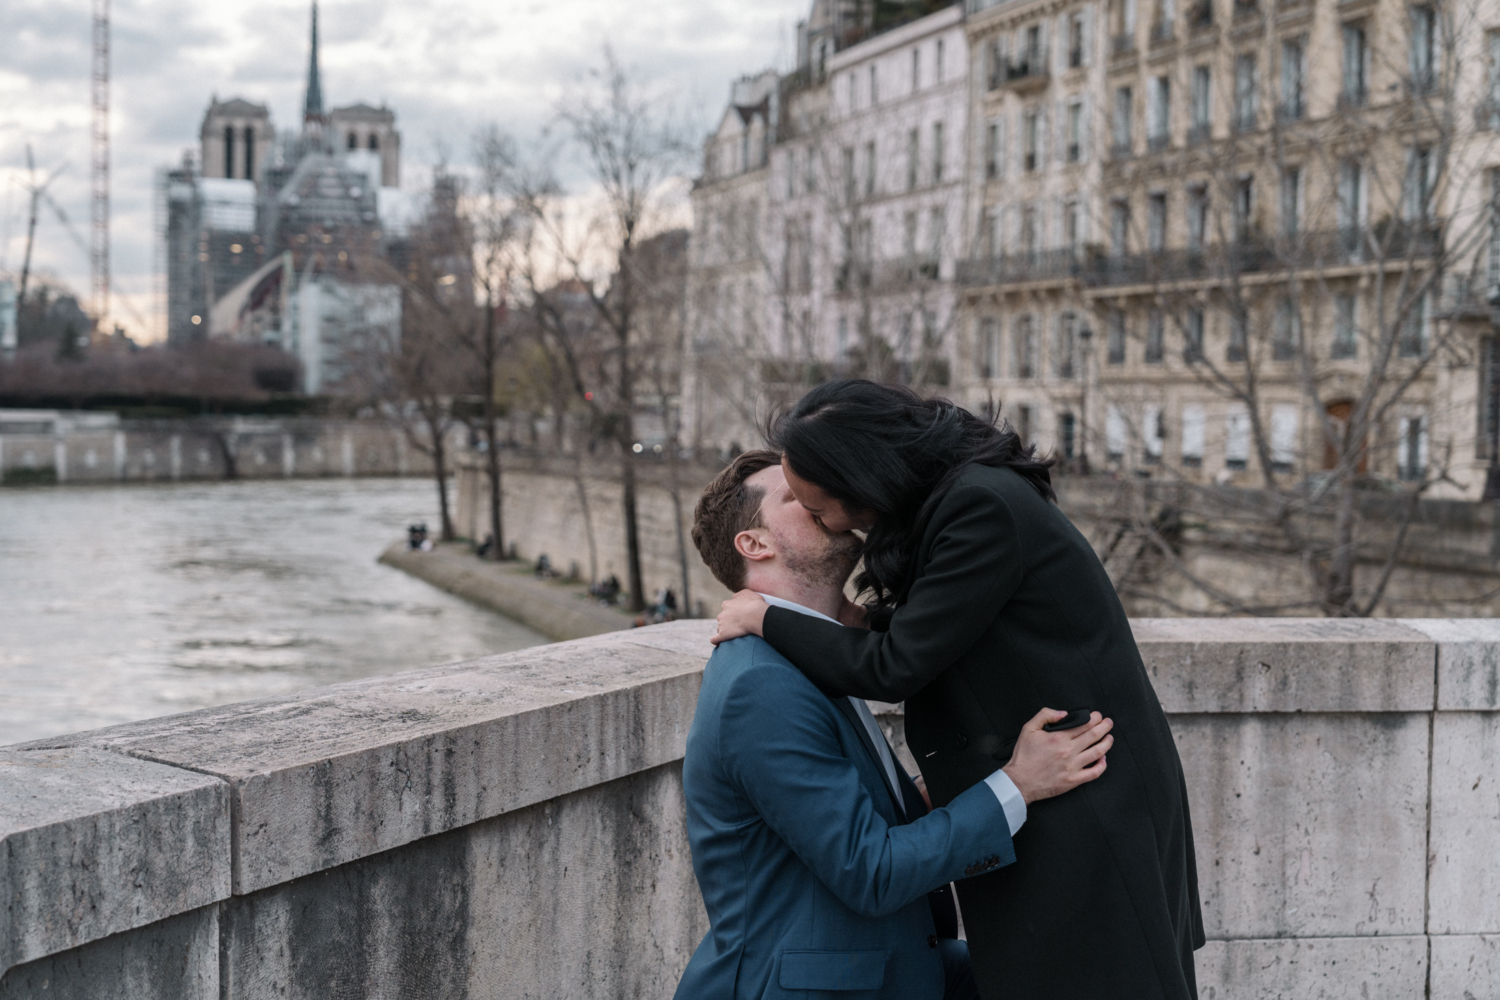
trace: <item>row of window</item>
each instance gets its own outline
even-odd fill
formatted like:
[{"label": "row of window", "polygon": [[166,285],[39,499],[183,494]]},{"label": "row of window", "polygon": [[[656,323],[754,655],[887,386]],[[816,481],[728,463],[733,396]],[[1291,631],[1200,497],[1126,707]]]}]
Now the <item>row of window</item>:
[{"label": "row of window", "polygon": [[[928,146],[924,162],[923,129],[913,127],[907,131],[904,144],[904,167],[900,189],[909,192],[917,190],[925,182],[935,186],[953,179],[948,168],[946,127],[944,121],[936,121],[927,128]],[[847,145],[838,150],[842,197],[848,202],[887,193],[881,185],[881,164],[892,162],[879,156],[877,140],[867,139],[860,147]],[[821,162],[824,152],[817,147],[789,147],[786,153],[783,172],[785,197],[791,199],[820,190],[819,174],[832,166]]]},{"label": "row of window", "polygon": [[[1016,168],[1023,174],[1041,171],[1051,163],[1076,164],[1087,162],[1090,143],[1087,95],[1072,95],[1062,102],[1060,129],[1054,134],[1053,114],[1049,107],[1032,104],[1021,111],[1018,118],[1018,136]],[[986,126],[984,142],[985,175],[987,179],[998,179],[1008,174],[1007,143],[1007,117],[1001,116],[990,120]]]},{"label": "row of window", "polygon": [[[1037,333],[1041,322],[1028,312],[1013,319],[1008,358],[1004,355],[1001,324],[995,317],[982,318],[977,326],[974,358],[976,375],[982,379],[1010,378],[1020,380],[1034,379],[1043,373],[1042,340]],[[1202,308],[1191,308],[1176,316],[1157,309],[1146,311],[1141,360],[1146,365],[1164,364],[1169,336],[1180,340],[1182,359],[1189,364],[1205,360],[1206,311]],[[1326,355],[1333,360],[1357,358],[1361,336],[1360,299],[1351,293],[1333,296],[1333,325]],[[1048,353],[1051,375],[1069,380],[1079,374],[1079,339],[1084,325],[1080,316],[1064,311],[1055,320]],[[1285,296],[1275,304],[1270,339],[1271,361],[1292,361],[1304,347],[1302,315],[1295,300]],[[1396,342],[1399,357],[1424,357],[1430,341],[1430,315],[1426,296],[1415,299]],[[1126,365],[1132,339],[1126,312],[1114,308],[1105,317],[1104,361],[1109,367]],[[1223,361],[1244,362],[1250,349],[1250,321],[1243,312],[1230,311]]]},{"label": "row of window", "polygon": [[[878,106],[881,101],[881,87],[880,64],[873,61],[863,68],[854,68],[842,74],[842,80],[835,80],[834,87],[842,91],[845,110],[849,112]],[[908,95],[914,95],[922,89],[926,78],[924,74],[923,44],[912,45],[905,57],[907,64],[906,82]],[[930,84],[935,86],[947,80],[945,61],[946,53],[945,39],[939,38],[933,44],[933,58]],[[888,64],[894,63],[895,56]]]}]

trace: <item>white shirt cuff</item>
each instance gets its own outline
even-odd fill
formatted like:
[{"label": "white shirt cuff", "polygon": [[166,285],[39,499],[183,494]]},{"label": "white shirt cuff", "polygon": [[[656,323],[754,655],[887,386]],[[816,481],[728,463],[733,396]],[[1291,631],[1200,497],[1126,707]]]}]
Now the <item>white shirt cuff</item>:
[{"label": "white shirt cuff", "polygon": [[1010,832],[1013,837],[1027,819],[1027,807],[1023,796],[1014,783],[1003,770],[997,770],[984,780],[997,798],[1006,816]]}]

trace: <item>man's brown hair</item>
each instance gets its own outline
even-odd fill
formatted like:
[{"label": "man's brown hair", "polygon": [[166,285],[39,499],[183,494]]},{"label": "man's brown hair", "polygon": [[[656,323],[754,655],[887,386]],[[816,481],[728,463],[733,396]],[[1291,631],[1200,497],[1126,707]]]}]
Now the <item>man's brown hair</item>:
[{"label": "man's brown hair", "polygon": [[761,526],[760,509],[764,501],[764,490],[746,486],[747,479],[765,468],[781,465],[780,454],[763,448],[741,453],[709,484],[696,505],[691,533],[694,543],[714,577],[732,591],[743,589],[746,573],[745,561],[734,545],[734,539],[742,531]]}]

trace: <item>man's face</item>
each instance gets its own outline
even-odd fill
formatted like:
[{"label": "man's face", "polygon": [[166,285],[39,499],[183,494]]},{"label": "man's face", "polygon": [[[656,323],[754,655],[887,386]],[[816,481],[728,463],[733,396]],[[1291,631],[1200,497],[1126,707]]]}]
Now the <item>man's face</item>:
[{"label": "man's face", "polygon": [[863,542],[851,532],[832,533],[826,530],[792,494],[780,466],[772,466],[755,473],[746,480],[747,485],[764,491],[764,498],[760,511],[761,522],[777,555],[791,572],[811,583],[842,587],[859,558]]}]

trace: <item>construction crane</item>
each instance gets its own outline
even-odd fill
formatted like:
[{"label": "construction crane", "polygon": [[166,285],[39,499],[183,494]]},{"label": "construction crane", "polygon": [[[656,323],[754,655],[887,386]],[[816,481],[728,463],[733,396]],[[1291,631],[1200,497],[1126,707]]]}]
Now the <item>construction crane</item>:
[{"label": "construction crane", "polygon": [[90,248],[91,268],[91,304],[97,332],[107,334],[110,314],[110,258],[109,235],[110,225],[109,168],[109,0],[93,0],[92,118],[92,240]]},{"label": "construction crane", "polygon": [[31,147],[29,143],[26,150],[28,171],[29,211],[27,234],[18,294],[16,302],[18,314],[22,311],[27,293],[33,249],[40,205],[44,199],[59,212],[60,210],[47,194],[47,189],[63,170],[64,166],[59,166],[42,182],[38,183],[35,172],[35,165]]}]

